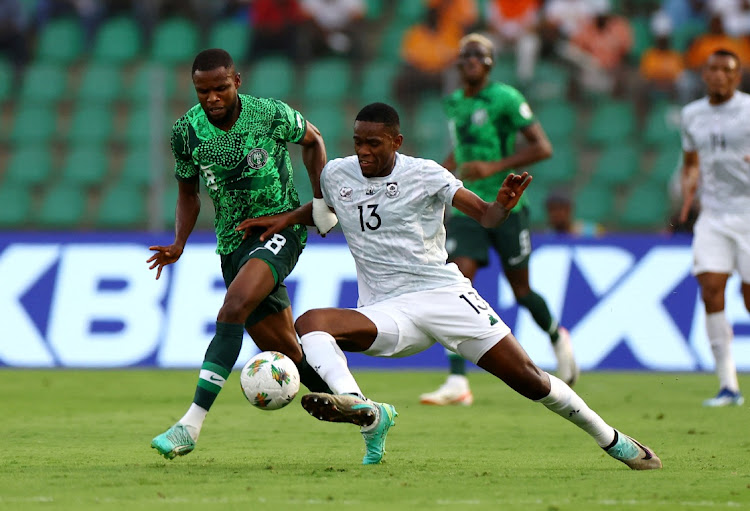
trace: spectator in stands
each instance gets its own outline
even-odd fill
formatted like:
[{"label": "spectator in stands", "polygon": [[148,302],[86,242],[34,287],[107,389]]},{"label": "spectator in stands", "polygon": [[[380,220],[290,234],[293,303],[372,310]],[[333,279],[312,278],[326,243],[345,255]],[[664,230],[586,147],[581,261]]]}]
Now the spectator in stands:
[{"label": "spectator in stands", "polygon": [[104,18],[106,14],[106,6],[103,2],[99,2],[95,0],[38,0],[34,17],[34,28],[38,30],[42,28],[49,20],[56,17],[73,15],[79,18],[84,30],[85,38],[87,46],[93,44],[94,38],[101,22]]},{"label": "spectator in stands", "polygon": [[584,89],[596,92],[612,93],[617,96],[623,96],[627,88],[627,73],[628,69],[627,56],[633,44],[633,37],[630,24],[626,18],[612,13],[608,0],[594,0],[594,18],[586,22],[575,32],[563,51],[563,56],[579,69],[573,84],[577,89]]},{"label": "spectator in stands", "polygon": [[569,40],[586,23],[594,16],[593,6],[591,0],[549,0],[544,3],[544,9],[542,13],[542,36],[544,41],[549,44],[554,45],[559,41]]},{"label": "spectator in stands", "polygon": [[566,236],[585,237],[591,237],[603,234],[603,227],[598,223],[580,219],[576,219],[574,215],[574,205],[569,191],[565,189],[557,189],[550,192],[545,201],[548,223],[548,225],[552,233]]},{"label": "spectator in stands", "polygon": [[672,23],[668,15],[663,11],[657,11],[653,16],[651,22],[651,31],[654,37],[654,45],[645,50],[641,57],[639,68],[639,84],[637,93],[639,110],[643,113],[654,100],[665,99],[677,101],[677,82],[684,69],[684,62],[683,55],[671,46]]},{"label": "spectator in stands", "polygon": [[728,35],[735,37],[747,37],[750,33],[750,0],[710,0],[710,4],[713,11],[718,13],[722,18],[722,23]]},{"label": "spectator in stands", "polygon": [[447,69],[454,61],[458,54],[459,44],[462,34],[459,28],[454,24],[446,24],[439,26],[439,11],[435,8],[429,8],[424,20],[412,26],[405,32],[402,42],[401,49],[402,67],[396,79],[395,86],[395,93],[397,100],[405,110],[410,111],[417,99],[426,92],[442,93],[444,88],[444,77]]},{"label": "spectator in stands", "polygon": [[356,61],[365,57],[364,38],[364,20],[366,12],[366,6],[363,0],[301,0],[300,4],[303,11],[309,19],[305,31],[305,42],[303,46],[309,53],[308,57],[312,57],[331,54],[348,56]]},{"label": "spectator in stands", "polygon": [[537,30],[541,5],[539,0],[494,0],[488,3],[486,16],[488,27],[491,31],[496,47],[500,53],[510,50],[515,51],[516,61],[516,73],[519,80],[525,84],[533,78],[534,68],[539,54],[541,43]]},{"label": "spectator in stands", "polygon": [[681,27],[693,23],[703,23],[705,19],[706,0],[663,0],[661,8],[669,17],[673,27]]},{"label": "spectator in stands", "polygon": [[685,57],[686,70],[680,77],[678,84],[678,91],[680,103],[685,104],[697,98],[701,95],[703,88],[701,77],[701,71],[709,56],[719,49],[724,49],[737,54],[740,59],[743,72],[740,89],[746,88],[750,83],[750,41],[746,38],[735,38],[726,33],[720,11],[714,9],[709,20],[709,32],[696,38],[686,52]]},{"label": "spectator in stands", "polygon": [[444,30],[457,29],[464,35],[476,27],[479,20],[479,11],[476,0],[425,0],[428,7],[436,9],[438,18],[438,25]]},{"label": "spectator in stands", "polygon": [[[159,21],[167,17],[181,16],[192,20],[199,26],[200,32],[204,37],[208,36],[216,21],[229,12],[248,2],[247,0],[126,0],[110,0],[110,8],[112,3],[126,4],[126,8],[131,8],[142,29],[145,43],[149,44],[153,35],[154,28],[158,25]],[[128,5],[132,1],[132,7]]]},{"label": "spectator in stands", "polygon": [[19,79],[23,69],[28,59],[28,44],[25,21],[22,7],[19,0],[0,0],[0,51],[8,55],[9,60],[14,64],[15,78]]},{"label": "spectator in stands", "polygon": [[300,62],[304,59],[306,52],[303,48],[304,43],[303,30],[299,29],[310,20],[303,10],[298,0],[253,0],[250,4],[249,10],[252,29],[251,48],[254,58],[271,54],[281,54]]}]

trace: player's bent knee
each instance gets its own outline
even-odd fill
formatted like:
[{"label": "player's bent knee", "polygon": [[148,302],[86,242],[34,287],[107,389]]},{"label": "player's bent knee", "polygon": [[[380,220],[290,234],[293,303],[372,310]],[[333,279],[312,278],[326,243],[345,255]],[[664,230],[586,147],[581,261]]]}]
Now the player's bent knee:
[{"label": "player's bent knee", "polygon": [[298,335],[301,336],[314,331],[327,331],[324,316],[321,309],[313,309],[315,310],[310,310],[301,315],[295,322],[295,329]]}]

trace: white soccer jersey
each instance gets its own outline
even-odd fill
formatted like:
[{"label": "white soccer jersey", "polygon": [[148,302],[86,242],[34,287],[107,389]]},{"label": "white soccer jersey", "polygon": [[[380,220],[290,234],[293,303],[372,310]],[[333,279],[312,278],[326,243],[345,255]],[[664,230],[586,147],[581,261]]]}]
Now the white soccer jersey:
[{"label": "white soccer jersey", "polygon": [[448,171],[434,161],[411,157],[397,153],[395,166],[391,174],[385,177],[367,178],[363,176],[356,155],[330,161],[324,168],[321,175],[321,185],[325,202],[335,210],[357,267],[359,298],[359,306],[367,305],[405,293],[433,289],[466,280],[454,264],[446,264],[445,233],[443,218],[446,204],[451,204],[455,193],[463,184]]},{"label": "white soccer jersey", "polygon": [[682,146],[684,151],[697,151],[699,158],[701,176],[700,187],[701,207],[705,210],[721,213],[750,213],[750,163],[743,159],[750,154],[750,95],[736,90],[731,100],[719,105],[711,105],[706,97],[686,105],[682,112]]}]

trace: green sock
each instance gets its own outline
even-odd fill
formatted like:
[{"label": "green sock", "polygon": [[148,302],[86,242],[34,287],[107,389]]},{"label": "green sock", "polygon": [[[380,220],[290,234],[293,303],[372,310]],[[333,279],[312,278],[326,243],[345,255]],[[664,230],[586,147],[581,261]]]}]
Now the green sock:
[{"label": "green sock", "polygon": [[197,386],[193,401],[197,405],[204,409],[209,410],[221,390],[237,360],[241,348],[244,330],[244,326],[239,324],[216,322],[216,333],[208,347],[205,356],[200,372]]},{"label": "green sock", "polygon": [[558,342],[559,334],[557,321],[553,319],[545,300],[538,294],[532,290],[528,295],[521,297],[517,297],[518,304],[528,309],[538,326],[549,334],[552,343]]},{"label": "green sock", "polygon": [[304,354],[301,363],[297,366],[300,374],[300,382],[308,388],[312,392],[320,392],[332,394],[332,391],[325,382],[318,374],[308,363]]},{"label": "green sock", "polygon": [[465,359],[459,355],[455,354],[451,354],[448,356],[450,365],[450,375],[466,375],[466,366]]}]

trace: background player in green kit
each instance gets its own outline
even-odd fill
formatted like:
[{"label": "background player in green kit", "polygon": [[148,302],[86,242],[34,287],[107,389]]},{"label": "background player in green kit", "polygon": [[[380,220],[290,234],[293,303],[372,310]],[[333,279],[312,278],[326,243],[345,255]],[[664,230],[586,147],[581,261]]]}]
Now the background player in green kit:
[{"label": "background player in green kit", "polygon": [[242,220],[294,210],[300,203],[293,181],[293,172],[286,143],[301,143],[304,163],[311,177],[314,193],[320,197],[319,175],[326,162],[325,146],[319,131],[300,114],[282,101],[255,97],[238,93],[241,81],[230,55],[222,49],[210,49],[197,54],[192,67],[192,78],[199,102],[174,124],[171,139],[179,190],[176,209],[175,240],[170,246],[150,246],[155,252],[148,260],[158,279],[164,266],[177,262],[195,225],[200,210],[199,179],[203,182],[214,205],[217,247],[227,291],[217,318],[216,333],[206,351],[193,401],[186,414],[168,430],[153,439],[151,446],[168,459],[191,452],[194,448],[206,415],[238,359],[245,328],[261,350],[277,350],[291,357],[299,368],[302,381],[310,390],[328,388],[306,362],[296,336],[289,299],[283,281],[294,267],[307,239],[306,226],[294,224],[265,242],[252,235],[245,238],[234,230]]},{"label": "background player in green kit", "polygon": [[[486,201],[492,200],[507,174],[518,168],[552,156],[551,144],[522,94],[508,85],[491,81],[489,76],[493,63],[493,45],[489,39],[479,34],[470,34],[461,39],[458,66],[463,86],[447,97],[444,103],[454,147],[443,166],[455,172],[467,188]],[[531,251],[528,207],[524,196],[505,222],[499,227],[488,229],[454,209],[447,228],[449,259],[456,263],[463,274],[472,281],[479,267],[487,265],[489,250],[494,249],[498,253],[507,279],[519,304],[527,308],[538,325],[549,334],[557,360],[559,377],[569,385],[574,384],[579,374],[568,333],[552,316],[544,299],[529,287],[528,264]],[[438,390],[419,396],[423,404],[471,404],[473,399],[465,373],[465,360],[450,352],[451,375]],[[520,130],[527,142],[523,148],[514,153],[515,137]]]}]

